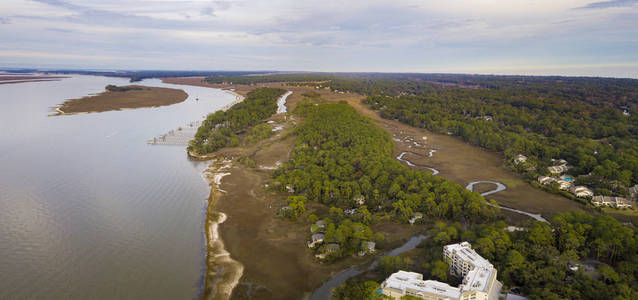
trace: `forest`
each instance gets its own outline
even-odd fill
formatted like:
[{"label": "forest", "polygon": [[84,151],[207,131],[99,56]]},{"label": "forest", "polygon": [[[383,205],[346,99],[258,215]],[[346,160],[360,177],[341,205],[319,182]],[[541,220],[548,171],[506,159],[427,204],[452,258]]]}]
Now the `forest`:
[{"label": "forest", "polygon": [[[530,180],[535,180],[539,175],[549,175],[547,167],[552,165],[552,159],[565,159],[571,167],[569,173],[577,177],[575,184],[590,186],[596,195],[627,196],[629,187],[638,183],[638,80],[630,79],[566,77],[503,76],[439,74],[324,73],[305,73],[301,74],[278,74],[266,76],[219,76],[206,79],[212,81],[237,81],[243,83],[290,81],[328,87],[334,91],[348,91],[368,95],[365,101],[371,108],[379,111],[382,117],[397,120],[438,133],[455,135],[468,142],[493,151],[503,152],[510,166]],[[525,164],[515,165],[513,160],[519,153],[529,158]]]},{"label": "forest", "polygon": [[[285,164],[273,175],[281,187],[289,185],[297,196],[292,196],[289,203],[319,202],[331,207],[328,215],[322,219],[327,243],[337,243],[342,246],[335,259],[356,253],[364,240],[383,241],[383,236],[371,231],[368,226],[374,223],[377,215],[390,214],[397,221],[404,222],[416,212],[423,213],[431,228],[428,239],[421,246],[417,258],[383,258],[376,271],[384,277],[399,269],[407,269],[422,272],[428,278],[454,283],[459,281],[447,272],[449,268],[442,258],[442,245],[462,241],[470,241],[476,250],[495,265],[506,290],[514,290],[533,299],[636,299],[638,288],[638,232],[608,216],[594,216],[584,213],[568,213],[555,215],[550,223],[532,222],[520,230],[506,231],[507,225],[498,219],[498,211],[488,206],[482,197],[444,179],[425,172],[412,171],[392,158],[392,140],[386,133],[345,103],[315,105],[302,102],[294,113],[305,118],[295,131],[297,144],[289,162]],[[378,283],[353,281],[335,291],[334,299],[376,299]],[[356,213],[347,216],[343,211],[358,208]],[[311,223],[320,219],[312,214],[308,219]],[[357,203],[357,199],[362,199],[364,204]]]},{"label": "forest", "polygon": [[[394,146],[389,134],[377,127],[366,117],[359,114],[351,107],[344,103],[314,105],[307,102],[299,105],[295,113],[303,117],[303,121],[295,130],[297,143],[289,161],[279,168],[275,174],[275,179],[283,186],[289,185],[294,189],[295,194],[304,195],[308,200],[343,209],[351,209],[364,205],[373,213],[380,211],[393,211],[398,219],[406,221],[417,212],[437,218],[445,219],[475,221],[494,218],[498,211],[488,206],[484,198],[446,179],[423,172],[414,171],[401,164],[392,157]],[[362,197],[363,205],[355,202],[356,197]]]},{"label": "forest", "polygon": [[[513,291],[532,299],[638,299],[638,233],[634,227],[622,224],[612,217],[577,212],[554,215],[549,224],[535,221],[511,231],[499,218],[500,214],[480,196],[442,178],[409,169],[392,158],[393,145],[390,136],[345,103],[325,104],[301,103],[294,112],[304,119],[296,129],[297,143],[289,161],[274,173],[274,178],[283,192],[288,186],[294,195],[299,218],[305,211],[306,200],[330,206],[329,215],[321,216],[325,224],[331,224],[329,242],[345,243],[339,255],[355,253],[359,240],[374,240],[382,238],[367,229],[379,216],[390,215],[396,221],[405,222],[417,212],[423,213],[429,236],[414,253],[401,257],[383,257],[373,275],[375,282],[352,278],[333,292],[333,299],[383,299],[378,293],[379,283],[389,274],[399,269],[421,272],[426,277],[456,285],[460,279],[448,274],[449,267],[442,257],[442,245],[468,240],[478,252],[494,264],[506,291]],[[358,77],[354,75],[329,78],[330,82],[314,83],[335,90],[368,94],[366,102],[384,116],[438,132],[456,135],[471,143],[504,153],[509,160],[517,154],[526,154],[535,167],[517,170],[532,178],[544,173],[552,158],[565,158],[573,168],[570,172],[583,175],[576,180],[596,188],[597,193],[624,194],[626,187],[636,183],[636,110],[638,90],[636,81],[620,79],[544,77],[448,75],[402,75],[385,74]],[[246,83],[260,82],[258,76],[245,76]],[[307,74],[296,82],[313,81]],[[307,220],[314,222],[320,218],[312,215]],[[280,81],[294,80],[285,75]],[[315,81],[327,80],[318,76]]]},{"label": "forest", "polygon": [[634,115],[626,116],[621,108],[602,104],[596,105],[582,101],[577,101],[505,90],[446,88],[434,88],[424,91],[421,95],[383,96],[370,96],[364,101],[386,118],[397,119],[412,126],[425,128],[434,132],[455,135],[470,143],[495,151],[503,152],[510,163],[517,154],[527,155],[528,161],[517,169],[530,179],[549,174],[547,167],[552,165],[552,159],[564,158],[573,168],[568,171],[572,174],[581,175],[578,179],[579,183],[594,186],[596,194],[611,195],[627,195],[626,188],[638,183],[638,142],[636,138],[637,120]]},{"label": "forest", "polygon": [[[444,245],[468,240],[477,252],[492,263],[498,271],[498,278],[504,285],[503,290],[522,294],[531,299],[624,299],[638,299],[638,233],[635,228],[626,227],[610,216],[592,216],[585,213],[573,212],[555,215],[550,223],[532,222],[523,230],[507,231],[504,222],[466,226],[459,223],[434,222],[429,234],[433,237],[424,241],[418,248],[414,257],[384,257],[374,272],[378,278],[384,278],[400,269],[406,269],[423,273],[425,277],[455,285],[461,280],[449,274],[449,267],[443,257],[442,250]],[[333,299],[385,299],[376,292],[380,283],[353,278],[338,288],[333,292]]]},{"label": "forest", "polygon": [[[223,147],[231,147],[239,145],[239,138],[237,134],[246,130],[250,127],[258,124],[262,121],[276,112],[277,106],[276,102],[279,97],[285,93],[285,90],[274,88],[260,88],[251,91],[243,101],[234,105],[229,109],[225,111],[218,111],[208,115],[196,132],[195,137],[189,144],[188,150],[201,154],[211,153]],[[251,137],[255,139],[260,139],[263,134],[257,129],[251,131]]]},{"label": "forest", "polygon": [[[395,146],[389,135],[345,103],[318,104],[307,102],[298,105],[294,114],[304,119],[294,132],[297,137],[297,143],[288,162],[283,164],[274,174],[275,183],[283,191],[287,189],[304,198],[304,201],[314,201],[330,207],[330,216],[326,220],[326,224],[334,224],[334,229],[342,234],[329,235],[331,225],[327,226],[326,241],[342,241],[340,257],[356,252],[362,240],[378,241],[383,238],[373,234],[368,227],[374,220],[373,216],[387,214],[397,221],[405,223],[417,213],[436,219],[459,220],[466,222],[482,222],[496,219],[499,213],[496,207],[488,206],[486,200],[477,193],[473,193],[446,179],[423,172],[414,171],[401,164],[391,156]],[[294,213],[300,205],[296,202],[290,202],[290,216],[298,217]]]},{"label": "forest", "polygon": [[124,92],[132,90],[140,90],[143,88],[139,86],[120,86],[110,85],[110,84],[105,87],[105,90],[112,92]]}]

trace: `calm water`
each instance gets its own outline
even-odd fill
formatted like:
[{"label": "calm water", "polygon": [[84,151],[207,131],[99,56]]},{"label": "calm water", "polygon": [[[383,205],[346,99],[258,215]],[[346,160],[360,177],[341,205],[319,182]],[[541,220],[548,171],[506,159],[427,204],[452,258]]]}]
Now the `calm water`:
[{"label": "calm water", "polygon": [[[48,117],[51,107],[69,98],[76,98],[103,91],[106,84],[128,84],[126,79],[87,76],[74,76],[60,81],[0,85],[0,228],[0,299],[193,299],[199,296],[204,269],[205,243],[203,226],[208,187],[200,174],[206,164],[191,162],[186,158],[184,146],[148,146],[144,140],[195,120],[233,101],[234,97],[219,90],[198,87],[178,86],[190,95],[185,102],[167,107],[54,117]],[[141,84],[172,87],[157,80],[147,80]]]}]

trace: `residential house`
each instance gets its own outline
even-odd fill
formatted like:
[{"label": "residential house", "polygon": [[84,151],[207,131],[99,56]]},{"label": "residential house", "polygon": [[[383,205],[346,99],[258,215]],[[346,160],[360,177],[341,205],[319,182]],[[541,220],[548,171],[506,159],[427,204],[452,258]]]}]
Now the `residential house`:
[{"label": "residential house", "polygon": [[593,195],[593,191],[585,186],[573,186],[570,188],[570,192],[576,196],[581,198],[592,197]]},{"label": "residential house", "polygon": [[616,208],[622,209],[623,208],[631,208],[632,206],[631,202],[628,199],[620,197],[616,197]]},{"label": "residential house", "polygon": [[628,208],[632,207],[632,205],[626,198],[620,197],[603,196],[597,195],[599,196],[593,196],[592,200],[590,201],[596,206],[603,206],[619,208]]},{"label": "residential house", "polygon": [[565,172],[570,168],[567,164],[567,161],[563,159],[551,159],[554,164],[553,166],[548,167],[549,172],[553,174],[560,174]]},{"label": "residential house", "polygon": [[376,246],[375,242],[366,241],[362,241],[364,242],[361,242],[361,251],[359,252],[359,256],[363,256],[367,254],[374,253],[375,251],[375,246]]},{"label": "residential house", "polygon": [[545,185],[550,184],[550,183],[555,181],[556,179],[552,177],[546,176],[539,176],[538,178],[538,182],[541,184]]},{"label": "residential house", "polygon": [[311,239],[308,243],[308,247],[311,248],[315,247],[315,245],[323,243],[325,236],[324,234],[313,234],[311,237]]},{"label": "residential house", "polygon": [[332,243],[328,244],[322,249],[320,254],[314,256],[320,259],[324,259],[329,255],[337,253],[340,249],[340,245],[335,243]]},{"label": "residential house", "polygon": [[553,166],[547,167],[550,173],[555,174],[560,174],[567,171],[569,168],[569,166],[565,165],[562,165],[558,166]]},{"label": "residential house", "polygon": [[569,190],[572,184],[570,183],[572,182],[563,179],[559,179],[555,181],[559,184],[559,188],[562,190]]},{"label": "residential house", "polygon": [[552,182],[556,182],[559,184],[559,188],[562,190],[568,190],[571,186],[571,182],[563,179],[557,179],[552,177],[544,176],[538,176],[538,181],[540,184],[547,185],[551,184]]},{"label": "residential house", "polygon": [[310,232],[312,233],[316,233],[322,231],[325,227],[325,221],[321,220],[318,220],[318,221],[311,225],[310,228]]},{"label": "residential house", "polygon": [[519,154],[515,157],[514,162],[516,164],[525,163],[527,161],[527,157],[521,154]]},{"label": "residential house", "polygon": [[635,201],[638,200],[638,185],[635,185],[629,188],[628,189],[629,194],[631,199]]},{"label": "residential house", "polygon": [[352,209],[345,209],[344,212],[345,215],[352,215],[358,212],[358,209],[354,208]]}]

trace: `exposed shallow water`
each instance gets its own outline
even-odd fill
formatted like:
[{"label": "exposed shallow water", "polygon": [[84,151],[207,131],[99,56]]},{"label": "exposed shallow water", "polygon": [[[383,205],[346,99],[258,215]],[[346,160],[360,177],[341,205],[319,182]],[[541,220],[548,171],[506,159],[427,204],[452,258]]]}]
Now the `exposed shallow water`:
[{"label": "exposed shallow water", "polygon": [[[419,165],[417,165],[404,158],[404,157],[408,152],[403,151],[400,155],[396,157],[396,159],[402,162],[404,162],[409,166],[416,166],[428,169],[431,171],[432,171],[432,175],[436,175],[440,173],[437,169],[425,166]],[[431,152],[436,150],[431,150],[431,151],[429,156],[431,157],[433,152]]]},{"label": "exposed shallow water", "polygon": [[144,140],[201,118],[233,101],[235,97],[220,90],[201,87],[164,84],[159,80],[144,80],[141,85],[173,87],[185,90],[190,95],[186,101],[171,106],[90,114],[49,117],[50,108],[68,99],[101,92],[107,84],[127,85],[127,79],[87,76],[75,76],[59,81],[0,85],[0,253],[0,299],[151,299],[192,299],[199,296],[205,267],[204,220],[209,187],[200,174],[207,164],[189,161],[182,146],[148,146]]},{"label": "exposed shallow water", "polygon": [[287,97],[291,95],[292,93],[292,91],[287,91],[286,93],[279,98],[278,97],[277,104],[278,108],[277,109],[277,114],[286,113],[287,111],[286,103]]},{"label": "exposed shallow water", "polygon": [[[506,190],[506,186],[500,182],[490,181],[475,181],[469,183],[465,188],[472,191],[475,184],[487,183],[496,185],[496,188],[492,190],[481,193],[481,196],[486,196],[502,191]],[[542,222],[549,223],[546,219],[541,216],[541,214],[535,214],[520,210],[514,209],[499,205],[500,209],[509,211],[525,215]],[[487,205],[493,205],[488,202]]]}]

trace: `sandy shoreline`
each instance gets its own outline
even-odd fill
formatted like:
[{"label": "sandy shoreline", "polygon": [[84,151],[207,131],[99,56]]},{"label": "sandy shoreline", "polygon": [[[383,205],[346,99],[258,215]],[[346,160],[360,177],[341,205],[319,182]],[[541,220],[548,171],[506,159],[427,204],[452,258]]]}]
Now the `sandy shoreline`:
[{"label": "sandy shoreline", "polygon": [[240,263],[232,258],[230,253],[226,250],[222,239],[219,233],[219,225],[225,222],[227,218],[224,213],[215,211],[214,207],[221,194],[226,191],[220,189],[221,181],[223,177],[232,174],[228,171],[232,166],[231,160],[223,160],[213,159],[212,163],[204,172],[205,177],[208,181],[211,189],[208,201],[207,211],[205,225],[205,229],[207,241],[206,252],[206,269],[204,286],[201,299],[222,300],[230,299],[233,291],[243,274],[244,266]]},{"label": "sandy shoreline", "polygon": [[232,106],[241,102],[245,99],[245,97],[238,93],[232,90],[224,89],[221,90],[223,91],[230,94],[235,96],[235,101],[232,102],[222,107],[220,110],[225,111],[231,108]]},{"label": "sandy shoreline", "polygon": [[[204,285],[201,299],[220,300],[225,300],[230,298],[234,289],[238,284],[243,274],[244,266],[239,262],[233,259],[230,253],[226,250],[222,239],[219,233],[219,225],[223,223],[227,218],[224,213],[215,211],[214,207],[221,194],[226,192],[220,188],[222,177],[232,174],[226,171],[232,167],[231,161],[226,159],[221,161],[213,157],[211,164],[204,172],[204,177],[208,179],[211,190],[208,201],[205,228],[207,241],[206,252],[206,267]],[[220,108],[221,112],[229,109],[234,105],[243,101],[245,97],[235,91],[227,89],[220,89],[236,97],[234,101]],[[197,154],[189,152],[189,156],[193,158],[206,160],[212,158],[207,155],[201,156]]]}]

